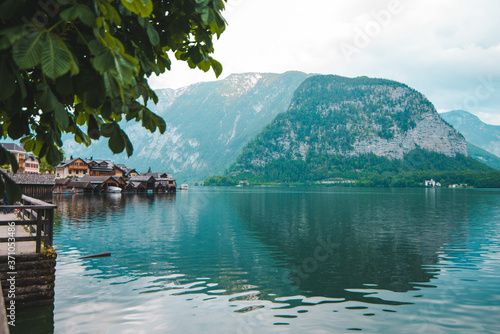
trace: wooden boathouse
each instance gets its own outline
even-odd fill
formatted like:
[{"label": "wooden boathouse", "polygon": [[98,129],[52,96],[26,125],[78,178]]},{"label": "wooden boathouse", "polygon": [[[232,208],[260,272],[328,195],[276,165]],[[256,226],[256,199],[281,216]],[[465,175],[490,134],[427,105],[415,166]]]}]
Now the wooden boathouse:
[{"label": "wooden boathouse", "polygon": [[55,184],[55,176],[52,174],[46,174],[24,173],[15,173],[17,174],[8,173],[9,177],[21,187],[23,193],[27,196],[42,199],[51,199]]}]

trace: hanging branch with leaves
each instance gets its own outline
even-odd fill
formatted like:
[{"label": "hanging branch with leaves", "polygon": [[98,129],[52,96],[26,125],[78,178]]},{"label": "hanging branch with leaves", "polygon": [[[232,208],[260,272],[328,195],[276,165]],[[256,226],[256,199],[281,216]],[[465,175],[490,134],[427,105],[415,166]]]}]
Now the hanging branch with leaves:
[{"label": "hanging branch with leaves", "polygon": [[[0,30],[0,130],[4,138],[20,139],[25,150],[55,166],[61,162],[62,132],[72,133],[77,142],[89,146],[92,139],[108,138],[108,145],[113,153],[126,152],[129,157],[133,152],[133,146],[127,135],[118,125],[121,120],[141,122],[146,129],[163,133],[166,129],[165,121],[148,108],[148,102],[157,103],[158,98],[146,80],[153,74],[159,75],[170,69],[171,61],[169,54],[195,68],[205,71],[212,69],[218,77],[222,71],[222,65],[212,57],[214,36],[219,38],[227,25],[221,14],[224,9],[224,0],[49,0],[45,1],[7,0],[0,3],[0,19],[2,23]],[[0,150],[0,164],[12,162],[12,157],[4,150]],[[0,181],[0,189],[13,186],[4,174]]]}]

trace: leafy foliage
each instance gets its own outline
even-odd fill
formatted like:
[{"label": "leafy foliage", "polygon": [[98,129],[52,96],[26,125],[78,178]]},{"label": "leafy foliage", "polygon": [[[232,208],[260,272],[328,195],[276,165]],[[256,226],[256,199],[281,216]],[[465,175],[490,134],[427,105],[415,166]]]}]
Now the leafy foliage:
[{"label": "leafy foliage", "polygon": [[[21,196],[21,190],[9,176],[4,171],[0,170],[0,193],[3,197],[4,192],[6,193],[8,201],[11,203],[13,203],[18,200]],[[12,167],[12,172],[15,173],[18,171],[19,166],[15,156],[6,150],[0,144],[0,166],[9,165]]]},{"label": "leafy foliage", "polygon": [[218,77],[222,70],[222,65],[210,56],[213,51],[213,36],[219,37],[226,25],[221,13],[224,8],[224,0],[62,0],[32,2],[25,0],[5,0],[0,5],[0,19],[2,23],[0,30],[0,130],[4,138],[21,139],[25,149],[54,166],[60,163],[63,157],[59,150],[62,145],[61,134],[65,132],[73,134],[76,141],[89,146],[92,139],[107,138],[109,147],[115,154],[125,150],[129,156],[133,153],[133,147],[127,135],[118,124],[122,119],[140,121],[143,127],[152,132],[159,130],[162,134],[166,128],[165,121],[148,108],[148,102],[157,103],[158,98],[147,82],[147,78],[153,74],[159,75],[170,69],[171,64],[170,53],[190,66],[205,71],[212,69]]}]

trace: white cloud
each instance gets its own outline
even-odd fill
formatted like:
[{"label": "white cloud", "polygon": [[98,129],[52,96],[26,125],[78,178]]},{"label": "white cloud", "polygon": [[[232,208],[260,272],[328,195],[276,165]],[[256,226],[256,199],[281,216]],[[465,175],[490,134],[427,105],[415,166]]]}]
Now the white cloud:
[{"label": "white cloud", "polygon": [[[215,56],[224,66],[223,78],[232,73],[251,72],[281,72],[296,70],[312,73],[381,77],[403,82],[425,94],[439,110],[464,109],[476,114],[484,120],[499,124],[500,104],[500,23],[497,16],[500,11],[500,2],[493,0],[480,0],[473,2],[465,0],[411,0],[357,0],[347,1],[313,0],[229,0],[225,15],[229,26],[215,46],[216,50]],[[149,81],[153,88],[171,87],[175,88],[201,81],[215,80],[215,74],[189,69],[186,64],[174,62],[172,71]],[[491,94],[477,94],[483,79],[492,77]],[[342,48],[346,44],[356,47],[356,51],[348,62]],[[399,11],[391,11],[395,4],[400,4]],[[368,42],[362,43],[362,34],[368,36]]]}]

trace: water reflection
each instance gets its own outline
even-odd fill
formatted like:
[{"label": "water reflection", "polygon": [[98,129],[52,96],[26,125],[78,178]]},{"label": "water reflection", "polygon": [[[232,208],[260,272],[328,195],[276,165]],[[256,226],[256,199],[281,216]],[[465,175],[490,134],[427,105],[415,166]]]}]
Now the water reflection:
[{"label": "water reflection", "polygon": [[[87,196],[75,197],[57,202],[60,217],[67,225],[65,231],[67,238],[73,238],[72,245],[84,255],[111,251],[114,255],[108,260],[88,261],[87,270],[98,269],[100,278],[124,276],[128,278],[147,275],[162,276],[181,273],[188,276],[180,282],[199,277],[209,277],[217,280],[218,286],[230,294],[258,287],[266,294],[320,296],[350,300],[364,300],[364,293],[352,292],[369,286],[401,293],[414,289],[416,285],[428,283],[440,271],[437,266],[439,250],[455,235],[460,235],[468,215],[468,205],[457,206],[454,198],[431,189],[425,192],[410,190],[403,194],[398,190],[358,191],[337,189],[326,192],[308,191],[254,191],[203,193],[186,193],[176,196],[161,196],[127,195],[95,197]],[[86,231],[73,234],[74,230],[82,228]],[[383,302],[370,297],[369,302]],[[387,303],[398,303],[398,301],[383,301]]]},{"label": "water reflection", "polygon": [[231,197],[245,227],[249,230],[259,232],[261,241],[276,247],[285,254],[290,267],[294,271],[290,277],[291,282],[310,294],[359,300],[361,296],[345,290],[372,286],[397,292],[404,292],[414,288],[415,283],[428,283],[437,273],[439,269],[424,269],[422,265],[432,265],[438,262],[437,252],[449,239],[451,235],[460,231],[467,213],[467,206],[456,206],[453,199],[431,191],[422,196],[420,191],[409,190],[404,194],[388,190],[372,191],[348,191],[340,189],[325,193],[311,192],[305,194],[297,192],[253,193],[244,193]]},{"label": "water reflection", "polygon": [[[94,322],[113,333],[133,327],[160,333],[166,323],[170,332],[195,332],[212,328],[209,332],[250,332],[254,329],[265,332],[279,332],[287,323],[296,331],[341,332],[356,328],[371,331],[393,330],[406,325],[409,331],[419,331],[441,321],[451,321],[467,312],[478,316],[497,312],[499,266],[498,261],[499,227],[498,192],[450,191],[446,190],[310,189],[193,189],[175,195],[74,196],[57,198],[58,209],[55,242],[59,250],[56,278],[56,332],[73,332],[81,327],[91,331]],[[78,256],[111,251],[111,258],[81,260]],[[489,318],[480,324],[494,328],[496,322]],[[489,306],[466,311],[460,305]],[[459,327],[475,326],[461,320]]]}]

